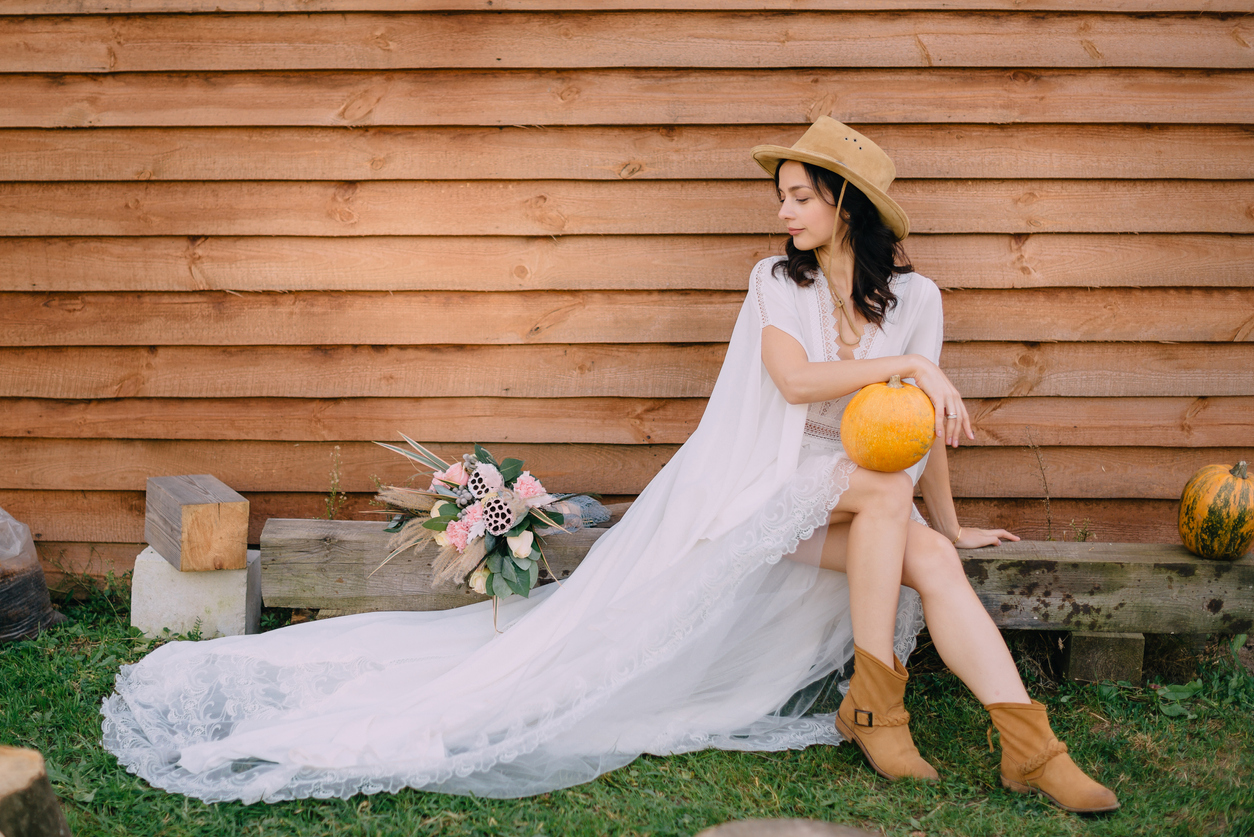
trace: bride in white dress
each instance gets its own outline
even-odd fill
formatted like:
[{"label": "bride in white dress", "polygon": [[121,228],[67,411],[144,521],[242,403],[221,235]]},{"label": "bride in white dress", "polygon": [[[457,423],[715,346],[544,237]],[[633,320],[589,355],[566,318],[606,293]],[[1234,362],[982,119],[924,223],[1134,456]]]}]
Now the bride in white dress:
[{"label": "bride in white dress", "polygon": [[[1008,788],[1039,792],[1069,811],[1114,810],[1115,795],[1080,772],[1050,731],[1043,706],[1029,700],[1001,637],[965,579],[955,548],[994,545],[1012,534],[959,526],[951,497],[944,448],[971,430],[959,393],[937,366],[943,337],[940,292],[929,279],[893,264],[909,222],[886,192],[895,174],[891,161],[870,139],[824,116],[791,148],[760,146],[753,155],[776,180],[790,255],[757,264],[719,377],[699,427],[567,581],[502,601],[496,633],[490,602],[441,612],[372,613],[301,624],[260,635],[167,644],[121,672],[103,708],[104,744],[123,765],[155,786],[208,801],[339,797],[409,788],[494,797],[520,797],[586,782],[645,753],[668,754],[707,748],[775,750],[855,740],[874,769],[888,778],[937,776],[912,745],[903,700],[906,658],[924,619],[942,659],[988,707],[1003,740],[1002,781]],[[937,407],[939,445],[907,473],[886,474],[858,468],[846,457],[839,441],[840,414],[853,391],[896,374],[915,380]],[[844,701],[835,716],[809,712],[826,679],[853,658],[856,664]],[[911,502],[918,481],[936,529],[927,528]]]}]

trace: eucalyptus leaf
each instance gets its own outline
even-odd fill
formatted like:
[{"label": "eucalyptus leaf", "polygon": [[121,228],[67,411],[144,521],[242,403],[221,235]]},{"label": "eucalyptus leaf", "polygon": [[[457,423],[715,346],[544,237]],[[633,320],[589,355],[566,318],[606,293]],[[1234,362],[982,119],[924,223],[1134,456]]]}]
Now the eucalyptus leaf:
[{"label": "eucalyptus leaf", "polygon": [[529,587],[534,588],[538,582],[539,572],[539,566],[536,561],[532,561],[529,570]]},{"label": "eucalyptus leaf", "polygon": [[523,516],[508,533],[507,537],[515,537],[519,535],[524,531],[528,529],[533,521],[530,514]]},{"label": "eucalyptus leaf", "polygon": [[395,533],[401,530],[406,523],[412,518],[410,516],[402,515],[396,515],[392,520],[392,522],[383,530],[388,533]]},{"label": "eucalyptus leaf", "polygon": [[480,462],[485,462],[499,469],[499,465],[490,453],[480,445],[476,443],[474,448],[476,459]]},{"label": "eucalyptus leaf", "polygon": [[511,483],[517,479],[523,473],[523,461],[513,458],[506,458],[500,463],[499,470],[503,478],[506,483]]},{"label": "eucalyptus leaf", "polygon": [[448,526],[455,518],[450,518],[439,517],[432,518],[422,523],[422,527],[428,529],[438,531],[446,531]]},{"label": "eucalyptus leaf", "polygon": [[534,563],[530,558],[515,558],[517,557],[511,559],[520,572],[529,572]]},{"label": "eucalyptus leaf", "polygon": [[512,560],[504,559],[502,563],[501,575],[513,589],[513,583],[518,581],[518,577],[517,570]]},{"label": "eucalyptus leaf", "polygon": [[490,572],[496,574],[501,572],[502,563],[505,559],[498,553],[490,553],[487,558],[487,566]]},{"label": "eucalyptus leaf", "polygon": [[525,598],[529,596],[530,589],[527,585],[525,579],[519,579],[512,581],[507,578],[506,579],[507,586],[515,593]]},{"label": "eucalyptus leaf", "polygon": [[497,545],[498,541],[498,538],[490,533],[484,533],[484,547],[486,553],[492,553]]}]

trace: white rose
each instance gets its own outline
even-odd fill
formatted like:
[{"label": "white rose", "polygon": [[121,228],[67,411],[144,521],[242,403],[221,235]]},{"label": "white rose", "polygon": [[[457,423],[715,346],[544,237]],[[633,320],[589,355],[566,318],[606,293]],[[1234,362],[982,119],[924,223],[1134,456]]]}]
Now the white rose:
[{"label": "white rose", "polygon": [[449,542],[446,533],[442,531],[437,531],[433,537],[434,542],[441,547],[449,546]]},{"label": "white rose", "polygon": [[519,535],[507,538],[508,544],[513,554],[516,558],[526,558],[531,554],[534,540],[534,535],[530,530],[526,530]]},{"label": "white rose", "polygon": [[470,589],[479,594],[486,594],[486,584],[489,574],[489,572],[486,566],[481,566],[470,575],[468,582]]}]

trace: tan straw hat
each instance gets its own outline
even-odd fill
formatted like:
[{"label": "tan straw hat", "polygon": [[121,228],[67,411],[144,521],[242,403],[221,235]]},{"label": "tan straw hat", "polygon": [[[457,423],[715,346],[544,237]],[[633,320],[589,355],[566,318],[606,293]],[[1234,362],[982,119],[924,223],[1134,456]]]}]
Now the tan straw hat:
[{"label": "tan straw hat", "polygon": [[781,160],[792,160],[813,164],[842,176],[864,193],[877,208],[883,221],[902,240],[909,234],[909,221],[903,210],[886,192],[895,177],[895,166],[885,152],[865,136],[829,116],[820,116],[791,148],[771,145],[755,146],[751,154],[767,173],[773,177]]}]

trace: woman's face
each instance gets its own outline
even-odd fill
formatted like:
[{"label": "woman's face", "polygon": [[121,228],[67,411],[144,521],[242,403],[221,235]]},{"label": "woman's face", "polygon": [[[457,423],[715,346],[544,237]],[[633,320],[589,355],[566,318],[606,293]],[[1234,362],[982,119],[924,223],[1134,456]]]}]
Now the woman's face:
[{"label": "woman's face", "polygon": [[836,219],[836,210],[832,196],[821,194],[811,182],[802,164],[796,161],[785,161],[779,169],[778,196],[781,204],[778,216],[785,224],[795,247],[801,250],[811,250],[830,244]]}]

